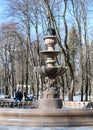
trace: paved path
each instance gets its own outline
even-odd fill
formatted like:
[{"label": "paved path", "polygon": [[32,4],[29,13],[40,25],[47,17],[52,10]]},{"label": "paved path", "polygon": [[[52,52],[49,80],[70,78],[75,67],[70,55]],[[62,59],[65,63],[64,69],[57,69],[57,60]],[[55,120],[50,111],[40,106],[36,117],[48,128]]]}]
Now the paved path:
[{"label": "paved path", "polygon": [[89,127],[26,127],[12,126],[0,126],[0,130],[80,130],[78,129],[83,130],[93,130],[93,126]]}]

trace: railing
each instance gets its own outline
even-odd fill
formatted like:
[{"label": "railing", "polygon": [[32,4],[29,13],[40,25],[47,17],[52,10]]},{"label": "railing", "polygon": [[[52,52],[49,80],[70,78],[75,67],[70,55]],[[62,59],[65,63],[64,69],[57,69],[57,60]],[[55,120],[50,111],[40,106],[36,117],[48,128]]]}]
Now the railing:
[{"label": "railing", "polygon": [[37,108],[38,106],[38,101],[23,101],[19,102],[13,101],[4,100],[6,101],[3,100],[1,101],[0,102],[0,107],[3,108],[29,108],[27,109],[32,108]]},{"label": "railing", "polygon": [[83,108],[90,102],[86,101],[81,101],[83,102],[79,101],[63,101],[63,105],[64,107],[75,108]]},{"label": "railing", "polygon": [[[1,100],[0,103],[0,108],[22,108],[23,109],[28,108],[26,109],[38,108],[39,104],[39,102],[37,101],[25,101],[17,102],[13,100],[12,101],[10,100]],[[63,101],[63,107],[66,108],[64,107],[75,108],[82,108],[84,107],[89,103],[84,101],[83,102],[73,101],[74,102],[70,101]]]}]

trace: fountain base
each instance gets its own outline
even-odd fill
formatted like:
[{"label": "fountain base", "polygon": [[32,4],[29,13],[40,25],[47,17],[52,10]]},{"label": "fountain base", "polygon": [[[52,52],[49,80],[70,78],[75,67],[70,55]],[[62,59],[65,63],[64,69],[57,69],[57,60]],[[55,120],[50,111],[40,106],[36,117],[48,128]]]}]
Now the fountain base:
[{"label": "fountain base", "polygon": [[52,108],[48,110],[47,108],[47,111],[43,109],[28,109],[30,110],[26,109],[8,109],[8,108],[6,109],[2,108],[4,109],[0,109],[0,125],[13,126],[18,126],[35,127],[54,127],[71,126],[93,126],[93,110],[89,109],[67,109],[69,110],[63,109],[52,109]]}]

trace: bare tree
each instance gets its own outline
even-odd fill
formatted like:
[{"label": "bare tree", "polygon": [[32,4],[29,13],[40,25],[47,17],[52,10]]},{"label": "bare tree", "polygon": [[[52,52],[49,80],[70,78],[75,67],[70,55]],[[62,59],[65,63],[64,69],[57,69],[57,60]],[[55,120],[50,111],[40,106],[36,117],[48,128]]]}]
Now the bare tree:
[{"label": "bare tree", "polygon": [[[1,47],[3,48],[4,54],[3,59],[2,59],[5,65],[5,82],[4,80],[5,88],[5,95],[11,94],[10,90],[11,91],[12,91],[12,95],[13,95],[13,91],[12,90],[14,90],[16,80],[15,82],[15,65],[14,61],[15,57],[14,59],[15,53],[15,46],[16,48],[15,41],[16,43],[15,36],[16,36],[14,32],[15,32],[15,28],[16,30],[17,28],[16,24],[12,23],[7,23],[9,24],[6,24],[1,27],[2,28],[2,32]],[[12,88],[10,88],[11,84],[12,82]]]},{"label": "bare tree", "polygon": [[[64,0],[64,7],[63,16],[63,20],[65,28],[65,32],[64,41],[65,48],[63,47],[61,41],[61,37],[59,31],[57,27],[56,21],[52,11],[51,10],[49,5],[49,1],[43,1],[45,2],[45,6],[47,11],[48,16],[49,14],[50,20],[51,22],[53,27],[54,27],[56,31],[56,35],[58,36],[58,43],[61,48],[65,58],[65,61],[69,68],[71,77],[71,83],[72,81],[71,85],[73,83],[74,75],[72,66],[69,59],[69,49],[67,44],[68,30],[66,19],[65,17],[66,17],[67,2],[67,0],[66,1]],[[68,85],[69,91],[69,100],[73,100],[73,85],[69,86]]]}]

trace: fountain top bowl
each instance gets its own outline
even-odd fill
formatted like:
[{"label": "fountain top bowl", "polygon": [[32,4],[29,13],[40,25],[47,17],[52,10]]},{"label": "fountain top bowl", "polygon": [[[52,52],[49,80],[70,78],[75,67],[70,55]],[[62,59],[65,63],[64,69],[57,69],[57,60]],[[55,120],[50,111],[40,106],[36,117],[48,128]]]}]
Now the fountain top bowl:
[{"label": "fountain top bowl", "polygon": [[56,45],[57,41],[58,36],[57,38],[57,36],[49,35],[50,36],[46,36],[44,37],[45,45],[49,46],[53,46]]}]

